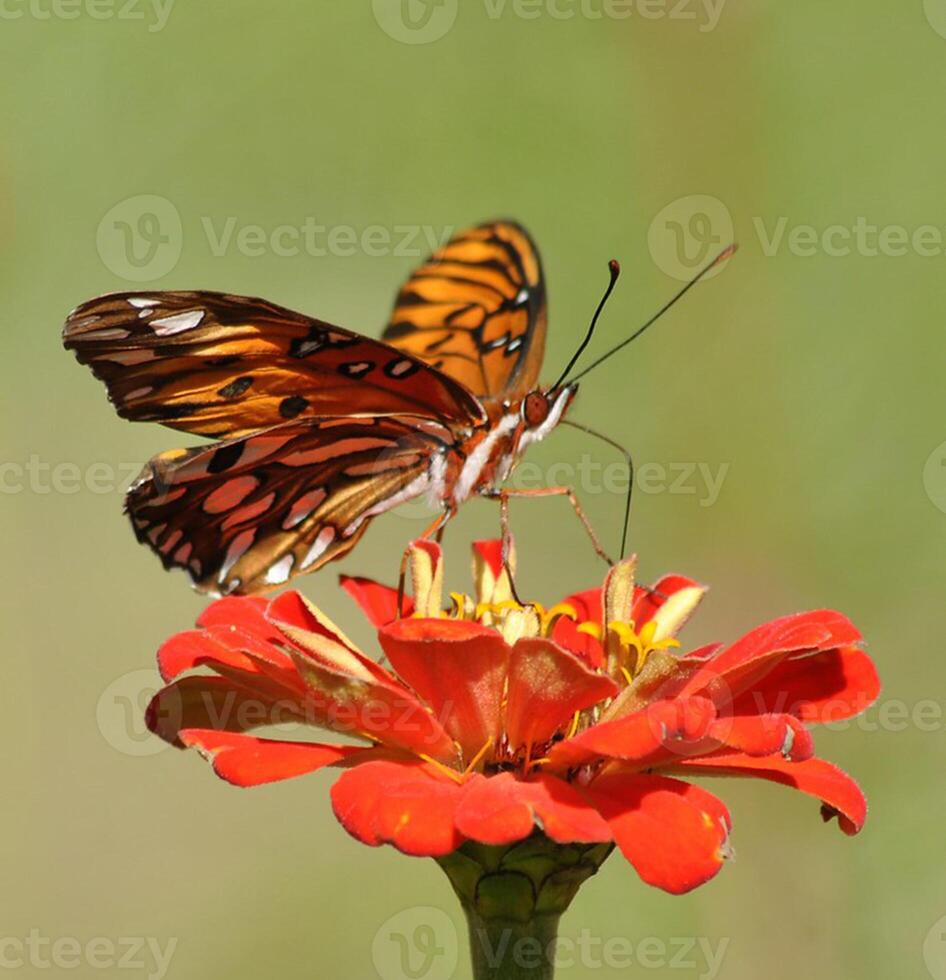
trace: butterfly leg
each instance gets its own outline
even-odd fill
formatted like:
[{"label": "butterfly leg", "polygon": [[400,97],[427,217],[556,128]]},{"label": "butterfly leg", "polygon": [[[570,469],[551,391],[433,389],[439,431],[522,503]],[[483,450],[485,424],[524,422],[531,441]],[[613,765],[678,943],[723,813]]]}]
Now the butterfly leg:
[{"label": "butterfly leg", "polygon": [[593,527],[586,515],[573,489],[568,487],[557,486],[544,488],[526,489],[493,488],[486,491],[485,495],[500,501],[501,513],[501,524],[505,510],[504,549],[506,545],[506,535],[508,531],[508,501],[512,498],[532,498],[556,496],[562,496],[567,498],[588,536],[597,555],[608,564],[614,566],[614,562],[603,548]]}]

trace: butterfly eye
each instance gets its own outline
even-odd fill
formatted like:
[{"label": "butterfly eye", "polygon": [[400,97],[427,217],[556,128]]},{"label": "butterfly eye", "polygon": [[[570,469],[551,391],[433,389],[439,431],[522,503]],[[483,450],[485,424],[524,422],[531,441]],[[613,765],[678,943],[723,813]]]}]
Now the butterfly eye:
[{"label": "butterfly eye", "polygon": [[522,412],[523,419],[528,427],[535,428],[545,422],[548,417],[550,409],[549,398],[543,393],[536,390],[527,395],[523,403]]}]

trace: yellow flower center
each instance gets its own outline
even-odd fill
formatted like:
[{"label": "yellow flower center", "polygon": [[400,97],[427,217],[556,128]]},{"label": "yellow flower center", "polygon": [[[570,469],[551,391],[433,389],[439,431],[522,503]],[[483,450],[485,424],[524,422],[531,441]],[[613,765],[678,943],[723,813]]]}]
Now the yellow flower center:
[{"label": "yellow flower center", "polygon": [[610,639],[616,648],[617,662],[616,666],[629,685],[642,670],[651,653],[679,646],[679,642],[673,637],[656,640],[657,623],[653,621],[646,622],[638,632],[635,622],[612,621],[607,624],[607,634],[603,636],[600,624],[591,622],[582,623],[578,628],[579,632],[592,636],[608,646]]},{"label": "yellow flower center", "polygon": [[444,617],[481,623],[501,630],[507,619],[514,614],[534,614],[538,624],[538,635],[548,638],[561,616],[577,621],[577,612],[574,607],[566,603],[558,603],[547,609],[541,603],[533,602],[522,604],[510,599],[499,602],[476,602],[466,593],[450,592],[452,608],[444,612]]}]

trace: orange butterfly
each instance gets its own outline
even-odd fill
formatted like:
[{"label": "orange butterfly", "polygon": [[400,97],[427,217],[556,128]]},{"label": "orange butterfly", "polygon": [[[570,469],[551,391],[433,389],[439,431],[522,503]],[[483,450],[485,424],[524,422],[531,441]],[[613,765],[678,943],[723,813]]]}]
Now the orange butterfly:
[{"label": "orange butterfly", "polygon": [[[375,517],[410,499],[425,497],[442,512],[426,533],[434,533],[472,494],[494,495],[527,446],[544,438],[562,420],[578,387],[563,380],[547,389],[537,386],[546,335],[546,299],[540,256],[529,234],[514,222],[498,221],[461,232],[414,272],[398,295],[390,323],[379,342],[259,299],[209,292],[126,292],[97,297],[74,310],[64,326],[64,344],[105,383],[119,415],[221,440],[209,446],[165,452],[152,459],[127,495],[126,507],[139,540],[151,546],[166,568],[186,568],[198,590],[220,594],[258,592],[320,567],[350,551]],[[607,299],[618,273],[614,262]]]}]

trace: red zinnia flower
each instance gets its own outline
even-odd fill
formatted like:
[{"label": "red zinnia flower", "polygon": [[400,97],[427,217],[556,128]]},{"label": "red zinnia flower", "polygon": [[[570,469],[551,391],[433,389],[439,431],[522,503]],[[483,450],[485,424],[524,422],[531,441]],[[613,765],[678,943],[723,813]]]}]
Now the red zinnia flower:
[{"label": "red zinnia flower", "polygon": [[[174,745],[199,748],[220,776],[235,785],[251,786],[335,766],[346,769],[331,791],[335,814],[349,833],[369,845],[391,844],[407,854],[445,858],[470,842],[504,848],[537,835],[554,845],[582,845],[596,867],[615,843],[645,881],[673,893],[686,892],[715,875],[729,851],[730,815],[720,799],[681,777],[715,775],[758,777],[794,787],[821,800],[824,817],[837,816],[845,833],[856,834],[865,820],[866,801],[853,779],[814,755],[808,724],[851,717],[874,701],[880,688],[872,661],[858,646],[862,636],[844,616],[827,610],[797,614],[762,625],[728,647],[714,645],[681,655],[675,638],[706,590],[682,575],[665,577],[650,590],[634,586],[634,559],[614,566],[602,587],[575,595],[550,608],[516,603],[495,542],[476,545],[476,597],[451,593],[453,609],[443,612],[441,549],[427,541],[411,547],[412,601],[404,618],[396,615],[397,591],[362,578],[342,581],[375,625],[390,671],[361,652],[333,623],[295,591],[274,599],[228,597],[212,604],[198,620],[199,630],[177,634],[158,651],[159,666],[169,684],[157,694],[148,711],[149,728]],[[351,736],[355,745],[256,737],[250,730],[285,722],[305,723]],[[208,667],[213,675],[187,672]]]}]

